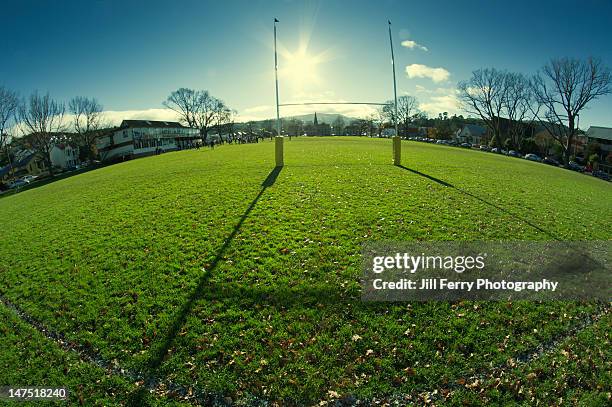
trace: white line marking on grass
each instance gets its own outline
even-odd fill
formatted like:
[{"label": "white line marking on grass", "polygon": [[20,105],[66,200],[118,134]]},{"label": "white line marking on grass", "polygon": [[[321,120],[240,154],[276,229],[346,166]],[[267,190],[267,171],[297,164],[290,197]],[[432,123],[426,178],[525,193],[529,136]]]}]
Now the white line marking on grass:
[{"label": "white line marking on grass", "polygon": [[[145,386],[151,394],[166,397],[177,400],[215,406],[228,406],[227,398],[222,395],[209,392],[193,386],[188,387],[158,378],[152,375],[139,371],[121,368],[116,362],[110,362],[91,349],[80,344],[66,340],[63,334],[48,330],[44,325],[30,316],[0,294],[0,302],[21,320],[50,340],[57,344],[62,350],[69,352],[75,352],[82,362],[93,364],[111,373],[125,378],[134,383],[137,387]],[[352,396],[347,396],[337,401],[344,405],[379,405],[390,404],[399,405],[407,403],[420,403],[445,399],[453,395],[453,390],[464,389],[469,389],[472,384],[478,381],[482,383],[487,377],[505,375],[506,369],[512,369],[520,365],[525,365],[545,355],[555,352],[560,344],[596,322],[602,317],[609,313],[612,308],[608,302],[599,306],[594,314],[588,315],[567,331],[545,343],[541,343],[537,348],[509,359],[507,363],[490,368],[484,369],[475,375],[457,378],[454,382],[429,390],[423,387],[414,389],[410,394],[396,394],[386,397],[360,400]],[[233,400],[232,403],[242,404],[252,406],[270,406],[269,402],[250,395],[240,400]],[[321,403],[329,403],[325,399]]]}]

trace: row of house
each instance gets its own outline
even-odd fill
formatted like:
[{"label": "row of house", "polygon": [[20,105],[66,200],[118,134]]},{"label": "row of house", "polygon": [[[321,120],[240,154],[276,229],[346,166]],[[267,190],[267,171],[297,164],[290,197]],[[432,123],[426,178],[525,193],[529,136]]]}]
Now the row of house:
[{"label": "row of house", "polygon": [[[21,149],[13,152],[13,162],[3,167],[0,167],[0,180],[4,180],[10,177],[19,177],[25,175],[43,175],[48,173],[47,163],[39,154],[29,149]],[[60,144],[53,146],[50,152],[50,159],[52,167],[63,169],[74,167],[80,163],[79,154],[79,148],[65,144]]]},{"label": "row of house", "polygon": [[[96,148],[100,160],[107,161],[119,161],[154,154],[158,152],[172,151],[190,147],[201,141],[199,130],[183,126],[176,122],[141,120],[124,120],[119,127],[101,131],[96,142]],[[13,150],[13,163],[0,168],[0,180],[28,175],[44,175],[49,173],[45,159],[33,151],[28,149]],[[81,152],[79,147],[63,142],[56,145],[51,149],[49,159],[54,168],[65,170],[81,164]],[[65,136],[57,139],[64,140]]]},{"label": "row of house", "polygon": [[[201,142],[200,130],[186,127],[177,122],[142,120],[124,120],[119,127],[102,131],[97,139],[96,148],[100,160],[107,161],[118,161],[150,155],[162,152],[177,150],[193,147]],[[14,152],[12,167],[8,165],[0,169],[0,180],[25,175],[39,175],[48,173],[45,160],[36,153],[30,150],[25,149]],[[612,153],[612,128],[591,126],[585,134],[575,137],[572,154],[576,155],[583,153],[584,147],[591,142],[597,142],[600,146],[602,162]],[[81,164],[79,148],[66,143],[61,143],[54,146],[50,153],[51,166],[62,169],[66,169]],[[485,144],[489,142],[490,137],[485,127],[472,124],[468,124],[456,133],[456,140],[462,143]],[[532,135],[536,140],[541,139],[544,146],[549,138],[551,148],[555,143],[544,129],[540,129]],[[415,135],[426,135],[428,128],[414,128]]]},{"label": "row of house", "polygon": [[43,159],[37,154],[30,150],[19,150],[14,155],[14,161],[11,165],[7,165],[1,168],[0,169],[0,181],[8,179],[10,177],[17,177],[25,175],[39,175],[47,172],[47,167]]},{"label": "row of house", "polygon": [[[584,153],[585,147],[590,143],[598,143],[600,146],[600,151],[601,159],[605,159],[608,155],[612,154],[612,128],[592,126],[583,134],[579,134],[575,136],[571,146],[572,154],[576,155]],[[463,143],[470,143],[479,145],[486,144],[490,141],[490,136],[486,127],[472,124],[468,124],[456,133],[456,141]],[[552,148],[557,143],[550,135],[546,129],[542,127],[537,127],[532,136],[536,141],[540,145],[545,149],[547,153],[552,153]]]}]

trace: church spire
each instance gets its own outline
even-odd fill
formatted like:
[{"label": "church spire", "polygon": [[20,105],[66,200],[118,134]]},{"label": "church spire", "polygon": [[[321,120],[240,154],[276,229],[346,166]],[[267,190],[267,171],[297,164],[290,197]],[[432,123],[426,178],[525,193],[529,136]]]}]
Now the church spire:
[{"label": "church spire", "polygon": [[318,124],[317,113],[315,111],[314,117],[314,121],[313,123],[316,127]]}]

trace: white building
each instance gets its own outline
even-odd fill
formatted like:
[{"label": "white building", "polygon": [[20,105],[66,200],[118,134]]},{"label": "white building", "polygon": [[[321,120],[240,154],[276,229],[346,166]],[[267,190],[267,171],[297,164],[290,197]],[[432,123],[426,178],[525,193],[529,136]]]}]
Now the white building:
[{"label": "white building", "polygon": [[487,129],[484,127],[472,124],[466,124],[456,135],[457,141],[461,143],[471,143],[479,145],[488,142],[487,133]]},{"label": "white building", "polygon": [[590,126],[586,133],[587,142],[595,142],[599,144],[601,149],[601,158],[605,160],[607,156],[612,154],[612,128],[603,127],[597,126]]},{"label": "white building", "polygon": [[141,156],[152,155],[156,153],[187,148],[201,141],[198,129],[186,127],[177,122],[138,120],[123,120],[119,128],[108,134],[98,138],[96,147],[102,160],[110,160],[127,159]]},{"label": "white building", "polygon": [[51,163],[53,167],[58,167],[64,169],[78,165],[80,163],[79,156],[79,147],[73,147],[67,144],[56,144],[50,152],[50,157]]}]

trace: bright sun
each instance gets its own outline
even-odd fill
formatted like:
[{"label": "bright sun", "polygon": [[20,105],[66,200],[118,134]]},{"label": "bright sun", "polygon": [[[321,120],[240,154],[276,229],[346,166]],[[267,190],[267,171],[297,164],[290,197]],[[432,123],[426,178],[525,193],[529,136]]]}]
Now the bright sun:
[{"label": "bright sun", "polygon": [[317,65],[321,62],[319,58],[310,56],[303,48],[293,53],[287,53],[283,61],[285,66],[280,68],[280,72],[284,79],[288,81],[293,88],[302,89],[307,86],[315,84],[319,81],[317,70]]}]

